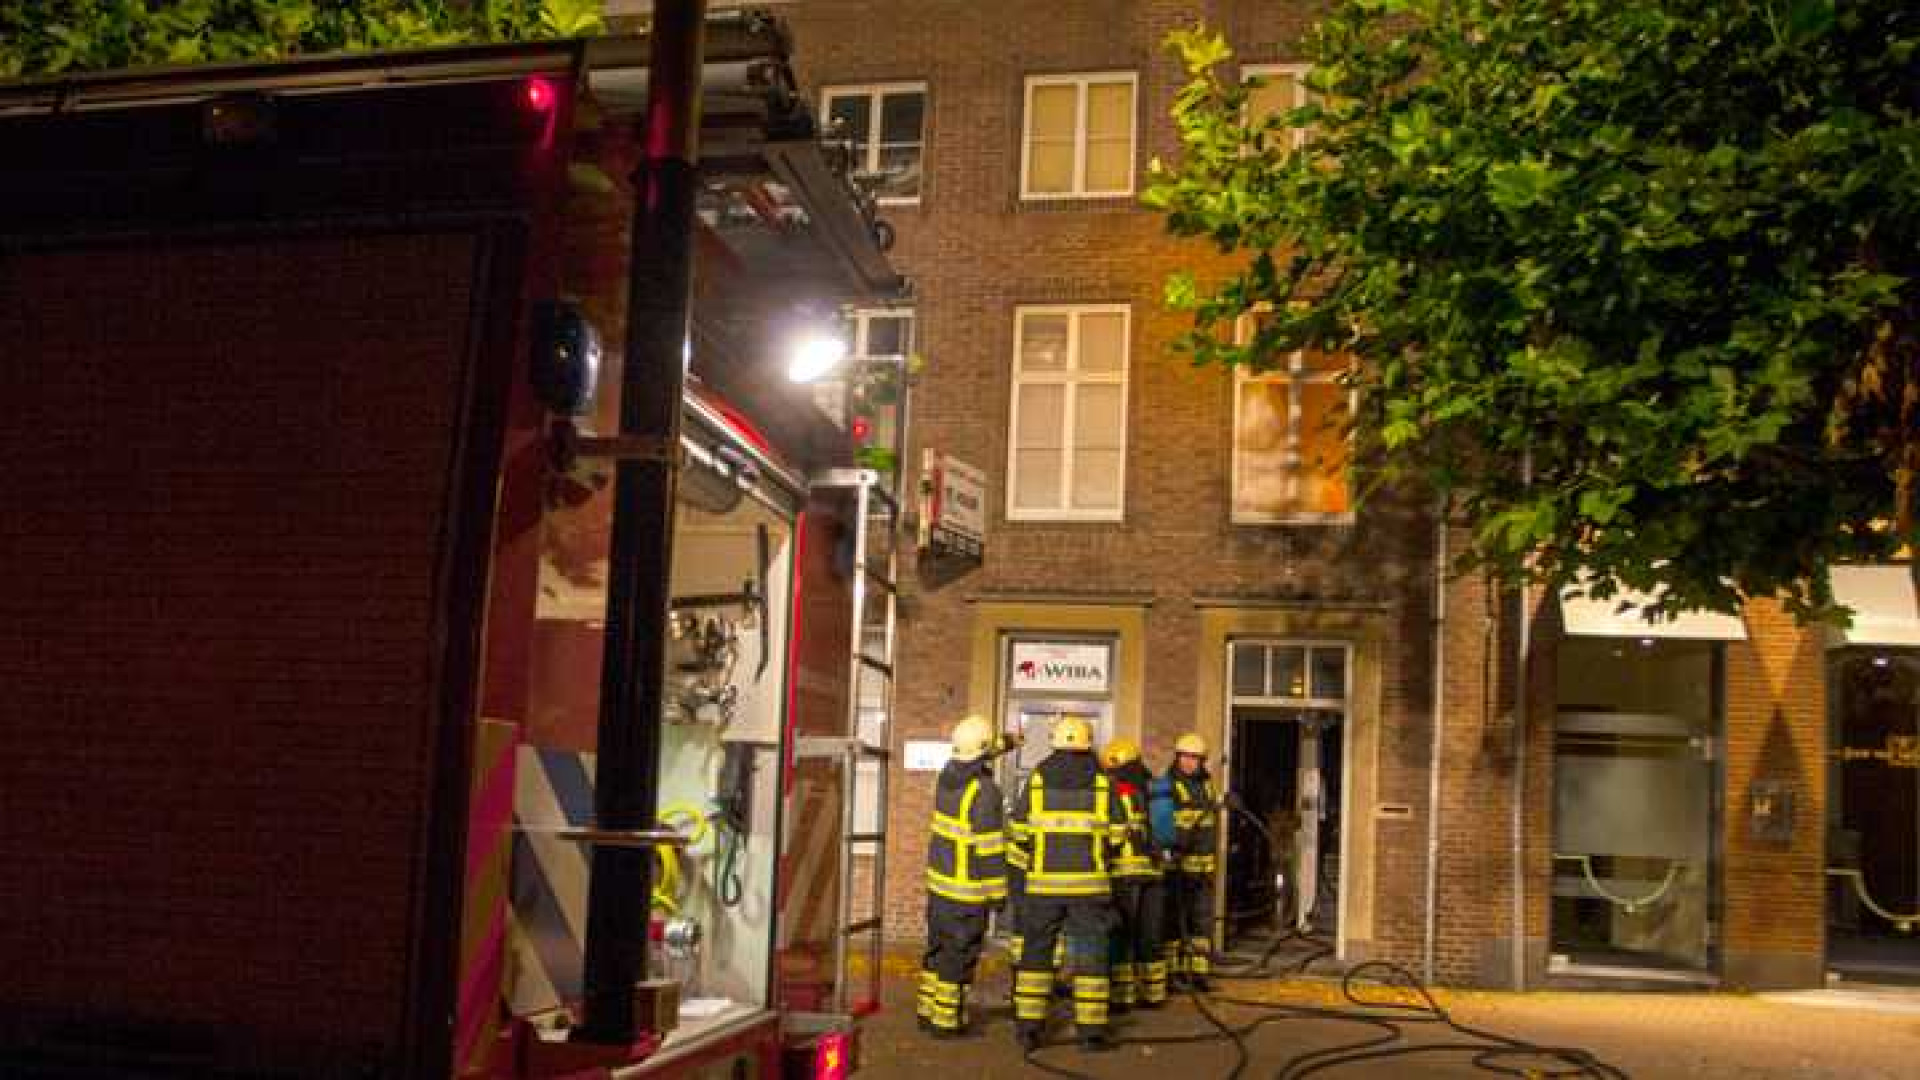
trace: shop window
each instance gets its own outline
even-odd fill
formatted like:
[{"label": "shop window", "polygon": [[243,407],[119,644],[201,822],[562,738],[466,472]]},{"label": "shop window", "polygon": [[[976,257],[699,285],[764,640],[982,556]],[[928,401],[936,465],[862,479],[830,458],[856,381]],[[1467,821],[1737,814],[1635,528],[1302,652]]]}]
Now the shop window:
[{"label": "shop window", "polygon": [[[1311,351],[1300,351],[1286,355],[1277,369],[1261,372],[1235,368],[1232,480],[1232,519],[1238,523],[1305,522],[1350,522],[1353,501],[1348,477],[1353,393],[1339,381],[1349,366],[1347,358]],[[1239,332],[1242,342],[1250,340],[1257,316],[1242,321]]]},{"label": "shop window", "polygon": [[1704,970],[1710,966],[1713,917],[1715,806],[1714,738],[1720,723],[1721,646],[1715,642],[1653,638],[1569,637],[1559,645],[1554,746],[1553,961],[1556,965],[1649,969]]},{"label": "shop window", "polygon": [[1096,746],[1103,745],[1113,737],[1114,699],[1113,675],[1117,646],[1112,638],[1031,637],[1016,635],[1003,639],[1002,697],[1004,702],[1003,730],[1019,733],[1026,740],[1019,752],[1007,756],[1008,772],[1002,777],[1011,796],[1025,776],[1050,754],[1052,725],[1069,716],[1085,719],[1093,728]]},{"label": "shop window", "polygon": [[1023,200],[1131,196],[1134,184],[1136,74],[1129,72],[1029,77],[1026,81],[1021,190]]},{"label": "shop window", "polygon": [[879,202],[890,205],[918,203],[921,191],[927,89],[925,83],[891,83],[828,88],[824,93],[823,112],[840,134],[852,142],[857,172],[874,183]]},{"label": "shop window", "polygon": [[1118,521],[1123,514],[1130,309],[1125,305],[1022,307],[1017,311],[1007,513],[1011,520]]}]

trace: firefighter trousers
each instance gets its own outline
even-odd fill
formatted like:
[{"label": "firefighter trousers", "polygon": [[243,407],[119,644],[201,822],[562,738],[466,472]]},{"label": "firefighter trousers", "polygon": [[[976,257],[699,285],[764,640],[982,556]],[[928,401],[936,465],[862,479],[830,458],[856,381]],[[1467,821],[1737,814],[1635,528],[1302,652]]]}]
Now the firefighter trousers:
[{"label": "firefighter trousers", "polygon": [[921,972],[917,1010],[921,1019],[937,1030],[961,1032],[968,1025],[967,997],[984,944],[988,920],[987,905],[963,903],[930,894],[927,911],[927,944]]},{"label": "firefighter trousers", "polygon": [[1175,870],[1168,873],[1166,879],[1166,929],[1160,952],[1172,975],[1208,976],[1212,972],[1210,959],[1213,927],[1213,875],[1195,874]]},{"label": "firefighter trousers", "polygon": [[1045,1028],[1054,978],[1055,941],[1065,934],[1066,966],[1072,977],[1074,1023],[1082,1036],[1099,1033],[1107,1028],[1110,991],[1108,971],[1109,936],[1114,921],[1112,901],[1107,897],[1067,898],[1026,896],[1020,903],[1018,917],[1022,949],[1015,972],[1014,1003],[1018,1030],[1029,1032]]},{"label": "firefighter trousers", "polygon": [[1165,888],[1159,877],[1115,881],[1113,894],[1116,923],[1110,947],[1112,1004],[1117,1007],[1129,1007],[1137,1004],[1156,1006],[1166,1001],[1168,969],[1161,950],[1165,919]]}]

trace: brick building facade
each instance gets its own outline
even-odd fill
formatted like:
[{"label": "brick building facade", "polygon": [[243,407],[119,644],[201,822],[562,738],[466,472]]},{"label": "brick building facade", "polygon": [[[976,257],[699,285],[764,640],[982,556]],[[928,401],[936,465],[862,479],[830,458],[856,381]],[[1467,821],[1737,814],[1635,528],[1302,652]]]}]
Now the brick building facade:
[{"label": "brick building facade", "polygon": [[[1242,716],[1276,704],[1275,681],[1249,699],[1232,663],[1261,649],[1272,680],[1282,664],[1345,657],[1336,703],[1283,694],[1288,717],[1331,708],[1341,752],[1327,759],[1339,829],[1320,841],[1338,855],[1335,932],[1344,959],[1389,958],[1452,984],[1585,984],[1595,978],[1716,978],[1743,985],[1811,985],[1824,973],[1827,822],[1826,642],[1765,603],[1750,606],[1737,636],[1676,645],[1666,678],[1703,703],[1699,733],[1615,730],[1622,706],[1584,704],[1596,728],[1569,735],[1560,642],[1627,641],[1640,630],[1566,637],[1558,604],[1532,596],[1523,629],[1521,599],[1474,578],[1437,579],[1440,545],[1456,552],[1465,536],[1439,537],[1431,512],[1414,500],[1378,499],[1352,515],[1306,513],[1251,523],[1237,510],[1235,374],[1190,366],[1170,348],[1186,322],[1160,303],[1168,273],[1217,267],[1209,250],[1168,237],[1159,216],[1138,203],[1149,161],[1178,153],[1169,106],[1184,74],[1162,43],[1169,31],[1202,21],[1224,30],[1245,65],[1293,64],[1314,5],[1283,0],[1062,0],[1058,3],[806,0],[780,7],[796,33],[796,70],[824,113],[849,119],[857,151],[885,171],[896,263],[915,283],[914,348],[926,361],[915,391],[910,468],[928,448],[985,470],[988,514],[984,560],[968,573],[925,574],[904,582],[885,914],[894,937],[917,938],[924,914],[920,877],[933,774],[902,767],[906,743],[938,740],[968,710],[1020,724],[1019,648],[1094,644],[1110,661],[1098,707],[1107,734],[1139,737],[1157,770],[1177,734],[1194,729],[1226,749]],[[1093,381],[1124,387],[1117,499],[1076,511],[1075,464],[1036,501],[1007,488],[1045,474],[1054,453],[1085,466],[1113,448],[1069,431],[1061,446],[1016,434],[1037,326],[1066,326],[1063,349],[1076,369],[1120,312],[1124,363]],[[1554,809],[1578,777],[1616,777],[1607,762],[1636,754],[1685,773],[1689,746],[1706,769],[1694,857],[1566,852]],[[1578,961],[1581,933],[1634,962]],[[1516,676],[1523,635],[1531,660],[1524,696]],[[1044,130],[1057,103],[1065,140]],[[1123,185],[1112,162],[1127,134]],[[1755,817],[1756,799],[1786,816]],[[1101,400],[1079,382],[1072,401]]]}]

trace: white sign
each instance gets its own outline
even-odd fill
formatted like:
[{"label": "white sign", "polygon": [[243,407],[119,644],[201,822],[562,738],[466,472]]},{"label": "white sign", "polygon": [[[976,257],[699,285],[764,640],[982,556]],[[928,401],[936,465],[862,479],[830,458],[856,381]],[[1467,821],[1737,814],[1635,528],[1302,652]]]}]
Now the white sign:
[{"label": "white sign", "polygon": [[929,741],[907,740],[904,745],[904,768],[910,772],[938,772],[944,768],[951,756],[951,744],[946,741]]},{"label": "white sign", "polygon": [[1015,642],[1012,647],[1010,689],[1015,691],[1061,692],[1106,694],[1110,685],[1111,645],[1102,643]]},{"label": "white sign", "polygon": [[986,527],[986,477],[983,471],[956,458],[928,449],[923,456],[923,543],[936,551],[980,557],[983,550]]}]

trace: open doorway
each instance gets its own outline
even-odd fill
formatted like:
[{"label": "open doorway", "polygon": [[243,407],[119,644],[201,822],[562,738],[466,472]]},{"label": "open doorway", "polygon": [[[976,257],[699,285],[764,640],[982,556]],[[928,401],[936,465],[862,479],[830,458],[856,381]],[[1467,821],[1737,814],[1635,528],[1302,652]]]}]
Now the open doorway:
[{"label": "open doorway", "polygon": [[1920,984],[1920,821],[1920,649],[1856,648],[1832,653],[1831,784],[1828,855],[1828,967],[1844,977],[1869,981]]},{"label": "open doorway", "polygon": [[1258,933],[1298,930],[1338,941],[1340,903],[1350,649],[1338,643],[1243,640],[1229,643],[1230,687],[1226,773],[1226,858],[1222,909],[1226,942]]}]

